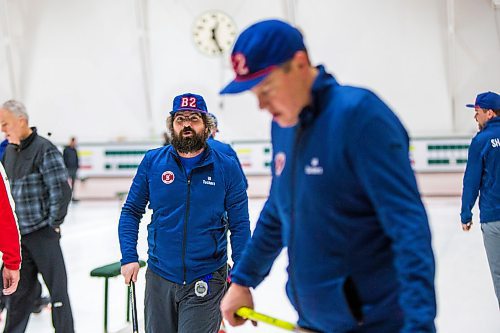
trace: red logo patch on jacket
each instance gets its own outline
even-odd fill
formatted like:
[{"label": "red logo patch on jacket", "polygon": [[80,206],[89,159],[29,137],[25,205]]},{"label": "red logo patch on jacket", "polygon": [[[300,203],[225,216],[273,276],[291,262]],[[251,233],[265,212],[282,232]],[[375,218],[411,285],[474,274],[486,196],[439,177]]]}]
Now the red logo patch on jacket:
[{"label": "red logo patch on jacket", "polygon": [[166,184],[170,184],[174,181],[175,177],[174,173],[171,171],[165,171],[162,175],[162,181]]},{"label": "red logo patch on jacket", "polygon": [[285,169],[286,160],[286,156],[284,152],[279,152],[275,155],[274,160],[275,176],[280,176],[283,171],[284,167]]}]

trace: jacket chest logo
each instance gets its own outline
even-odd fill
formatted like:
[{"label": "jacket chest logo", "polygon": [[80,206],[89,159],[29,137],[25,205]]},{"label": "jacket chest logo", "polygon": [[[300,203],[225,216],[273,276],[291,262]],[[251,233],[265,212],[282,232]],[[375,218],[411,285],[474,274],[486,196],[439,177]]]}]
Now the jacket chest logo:
[{"label": "jacket chest logo", "polygon": [[500,139],[498,138],[494,138],[496,139],[491,139],[491,143],[493,148],[500,147]]},{"label": "jacket chest logo", "polygon": [[212,182],[212,177],[208,176],[206,180],[204,178],[202,182],[204,183],[203,184],[211,186],[215,186],[216,184],[213,180]]},{"label": "jacket chest logo", "polygon": [[163,182],[168,185],[169,184],[170,184],[174,181],[175,177],[174,173],[171,171],[165,171],[162,175],[161,177]]},{"label": "jacket chest logo", "polygon": [[286,154],[283,152],[279,152],[275,155],[274,160],[274,168],[275,174],[276,176],[280,176],[282,173],[285,167],[286,161]]},{"label": "jacket chest logo", "polygon": [[317,157],[313,157],[315,158],[312,158],[310,164],[305,166],[305,168],[304,170],[306,175],[322,175],[323,173],[323,166],[322,168],[319,164],[319,160]]}]

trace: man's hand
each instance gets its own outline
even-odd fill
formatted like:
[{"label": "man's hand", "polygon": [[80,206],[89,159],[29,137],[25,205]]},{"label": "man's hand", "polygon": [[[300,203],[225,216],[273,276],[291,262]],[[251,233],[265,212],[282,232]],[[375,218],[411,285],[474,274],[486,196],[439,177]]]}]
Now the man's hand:
[{"label": "man's hand", "polygon": [[[221,306],[220,306],[223,317],[228,321],[230,325],[235,326],[239,326],[243,324],[246,320],[236,315],[237,310],[242,307],[248,307],[253,309],[254,305],[253,302],[253,298],[249,288],[244,286],[239,285],[233,282],[221,302]],[[254,321],[254,327],[256,324]]]},{"label": "man's hand", "polygon": [[4,266],[3,273],[3,287],[4,285],[3,294],[6,295],[10,295],[14,293],[17,289],[20,277],[20,275],[19,270],[11,270],[5,267]]},{"label": "man's hand", "polygon": [[134,283],[137,282],[137,277],[140,267],[138,262],[132,262],[121,266],[121,273],[124,278],[125,282],[126,285],[130,285],[130,284],[131,279]]},{"label": "man's hand", "polygon": [[467,232],[470,231],[471,228],[473,223],[471,220],[470,222],[466,223],[462,223],[462,227],[463,231]]}]

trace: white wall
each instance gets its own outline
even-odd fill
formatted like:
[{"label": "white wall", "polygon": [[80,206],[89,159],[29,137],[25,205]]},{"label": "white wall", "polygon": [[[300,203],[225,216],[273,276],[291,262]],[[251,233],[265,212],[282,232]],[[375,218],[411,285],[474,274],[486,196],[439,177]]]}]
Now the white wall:
[{"label": "white wall", "polygon": [[456,92],[454,98],[457,130],[463,132],[476,132],[476,126],[471,109],[464,108],[464,104],[473,103],[478,92],[493,91],[500,94],[500,8],[493,9],[491,0],[456,0],[456,32],[454,54],[456,58],[454,88]]},{"label": "white wall", "polygon": [[378,93],[402,119],[412,134],[444,131],[449,133],[452,129],[450,103],[448,98],[445,65],[445,51],[442,5],[442,1],[429,0],[407,1],[394,0],[376,1],[356,0],[346,1],[330,1],[330,10],[322,10],[328,1],[315,1],[316,6],[308,6],[304,0],[299,9],[300,24],[306,31],[317,31],[308,35],[307,39],[314,60],[324,60],[342,83],[367,87]]},{"label": "white wall", "polygon": [[[269,117],[263,112],[258,112],[256,102],[250,94],[220,98],[217,91],[233,76],[227,58],[210,58],[197,51],[192,40],[191,31],[195,19],[206,10],[219,9],[230,15],[241,30],[258,19],[286,17],[286,0],[85,0],[0,0],[0,10],[5,13],[0,30],[0,102],[15,96],[26,103],[34,125],[39,127],[41,133],[52,132],[55,141],[64,142],[71,135],[76,135],[82,141],[104,141],[122,138],[130,140],[159,139],[173,96],[188,91],[201,93],[206,99],[210,110],[218,115],[221,129],[220,138],[228,140],[269,139]],[[324,63],[341,83],[370,87],[394,108],[413,136],[434,134],[473,133],[475,126],[470,113],[462,105],[473,100],[477,92],[500,89],[500,65],[499,10],[494,10],[490,0],[447,0],[455,5],[454,12],[455,32],[449,40],[447,1],[423,0],[289,0],[288,4],[295,3],[295,23],[303,30],[313,63]],[[140,31],[137,25],[137,1],[146,4],[148,20],[152,123],[149,119],[140,56]],[[9,82],[8,61],[6,55],[7,45],[11,46],[17,86],[13,90]]]}]

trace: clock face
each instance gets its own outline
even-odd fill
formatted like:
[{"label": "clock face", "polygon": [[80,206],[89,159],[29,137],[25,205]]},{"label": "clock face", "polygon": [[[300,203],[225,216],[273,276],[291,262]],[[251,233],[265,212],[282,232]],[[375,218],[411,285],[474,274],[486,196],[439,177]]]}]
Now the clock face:
[{"label": "clock face", "polygon": [[237,33],[234,21],[227,14],[217,11],[208,11],[199,16],[195,22],[193,29],[193,36],[196,47],[203,53],[210,56],[217,56],[223,54],[231,49]]}]

